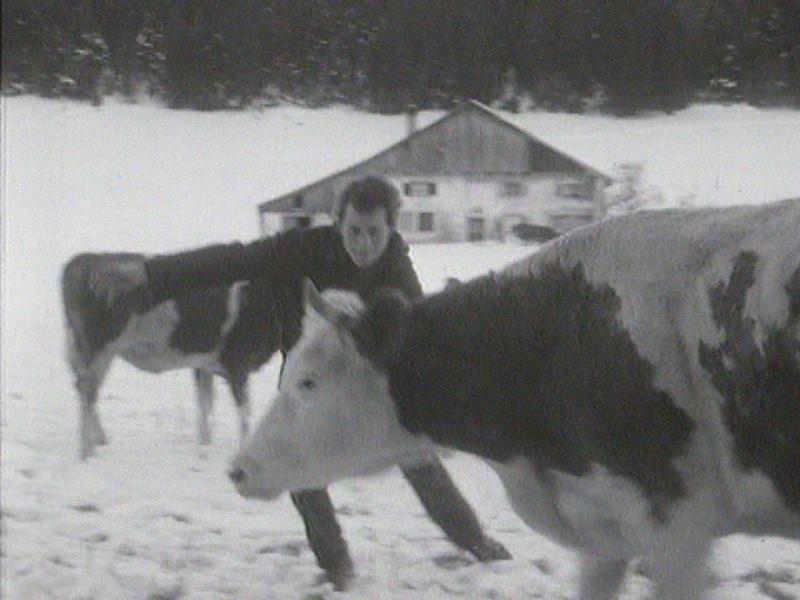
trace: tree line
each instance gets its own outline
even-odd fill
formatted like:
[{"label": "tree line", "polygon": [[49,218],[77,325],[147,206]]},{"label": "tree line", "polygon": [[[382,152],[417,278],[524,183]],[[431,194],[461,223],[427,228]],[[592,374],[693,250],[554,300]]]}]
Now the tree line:
[{"label": "tree line", "polygon": [[573,111],[596,110],[623,115],[649,110],[678,110],[693,101],[745,102],[765,106],[800,106],[800,0],[784,0],[424,0],[4,0],[2,8],[2,93],[29,93],[53,97],[73,97],[101,103],[103,96],[151,94],[171,107],[210,110],[287,100],[313,106],[344,103],[379,112],[397,112],[412,104],[420,108],[446,108],[466,97],[512,110],[534,107]]}]

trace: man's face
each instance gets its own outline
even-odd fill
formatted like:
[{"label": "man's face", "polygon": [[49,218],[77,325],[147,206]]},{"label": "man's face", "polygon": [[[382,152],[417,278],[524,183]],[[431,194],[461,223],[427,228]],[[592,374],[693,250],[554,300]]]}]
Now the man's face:
[{"label": "man's face", "polygon": [[343,239],[344,247],[355,264],[362,268],[370,266],[376,262],[383,254],[389,242],[392,230],[389,225],[385,208],[378,208],[370,212],[362,213],[354,209],[352,205],[347,205],[342,220],[339,226]]}]

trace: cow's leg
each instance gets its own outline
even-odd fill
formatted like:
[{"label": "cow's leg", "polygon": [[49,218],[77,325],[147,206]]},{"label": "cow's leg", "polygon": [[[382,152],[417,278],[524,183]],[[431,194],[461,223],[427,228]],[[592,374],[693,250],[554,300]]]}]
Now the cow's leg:
[{"label": "cow's leg", "polygon": [[202,369],[194,369],[194,375],[198,408],[198,442],[203,445],[208,445],[211,441],[211,436],[209,422],[210,416],[213,409],[213,377],[211,373]]},{"label": "cow's leg", "polygon": [[97,400],[99,383],[93,375],[86,373],[77,376],[76,386],[79,396],[79,454],[81,460],[85,460],[94,454],[96,442],[95,431],[99,423],[96,413],[95,405]]},{"label": "cow's leg", "polygon": [[349,553],[347,544],[342,535],[341,529],[337,521],[330,498],[325,489],[296,492],[291,494],[292,501],[299,511],[304,521],[308,541],[320,567],[326,572],[326,576],[330,580],[337,591],[343,591],[347,589],[354,576],[354,568]]},{"label": "cow's leg", "polygon": [[250,414],[250,403],[248,383],[248,375],[245,373],[232,373],[228,379],[232,394],[236,403],[239,416],[240,426],[240,446],[243,444],[249,430]]},{"label": "cow's leg", "polygon": [[457,546],[471,553],[480,561],[488,561],[510,559],[511,555],[502,544],[484,534],[478,519],[464,497],[460,493],[438,458],[434,458],[430,463],[411,465],[401,465],[401,469],[406,479],[412,486],[431,518]]},{"label": "cow's leg", "polygon": [[713,538],[706,530],[700,513],[693,515],[684,510],[657,538],[649,563],[648,573],[656,584],[656,597],[660,599],[679,600],[701,600],[710,583],[706,565]]},{"label": "cow's leg", "polygon": [[[94,406],[90,416],[90,428],[92,437],[96,445],[108,445],[108,437],[99,419],[99,416],[95,406]],[[97,392],[99,393],[99,384],[98,382]]]},{"label": "cow's leg", "polygon": [[628,562],[623,559],[610,559],[593,556],[582,556],[580,565],[579,600],[610,600],[616,597],[624,579]]},{"label": "cow's leg", "polygon": [[705,597],[705,593],[709,586],[710,581],[706,567],[706,560],[710,545],[702,551],[696,549],[691,551],[681,550],[676,551],[675,555],[667,557],[661,556],[654,560],[652,564],[652,569],[649,573],[656,584],[656,598],[667,600],[700,600]]},{"label": "cow's leg", "polygon": [[96,407],[100,386],[111,364],[111,356],[102,356],[97,358],[87,367],[73,363],[73,369],[76,378],[75,384],[79,397],[79,455],[81,460],[85,460],[94,454],[96,445],[103,445],[107,443],[107,437],[97,414]]}]

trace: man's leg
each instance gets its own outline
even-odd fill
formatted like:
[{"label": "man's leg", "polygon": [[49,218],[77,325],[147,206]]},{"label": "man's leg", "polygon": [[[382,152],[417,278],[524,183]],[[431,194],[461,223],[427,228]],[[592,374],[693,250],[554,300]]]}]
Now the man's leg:
[{"label": "man's leg", "polygon": [[502,544],[484,534],[478,519],[464,497],[460,493],[438,458],[434,458],[431,462],[422,464],[401,466],[402,473],[413,488],[432,519],[445,533],[454,544],[471,553],[480,561],[488,561],[510,559],[511,555]]},{"label": "man's leg", "polygon": [[345,591],[354,576],[354,568],[349,553],[347,545],[335,516],[333,506],[326,490],[320,489],[291,493],[291,499],[303,518],[309,543],[319,565],[325,572],[337,591]]},{"label": "man's leg", "polygon": [[[336,518],[333,506],[326,489],[295,491],[290,494],[293,503],[300,513],[303,519],[309,544],[320,566],[337,591],[345,591],[354,576],[354,568],[349,553],[348,547]],[[280,383],[286,362],[286,352],[282,350],[282,361],[279,376]]]}]

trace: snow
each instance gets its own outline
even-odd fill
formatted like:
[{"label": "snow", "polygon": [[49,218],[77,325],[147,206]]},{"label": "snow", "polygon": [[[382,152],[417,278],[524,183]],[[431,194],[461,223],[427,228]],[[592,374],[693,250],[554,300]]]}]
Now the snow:
[{"label": "snow", "polygon": [[[395,472],[336,484],[330,489],[360,574],[355,589],[344,596],[317,581],[319,572],[306,543],[301,521],[286,498],[268,504],[238,497],[224,474],[237,442],[237,419],[229,394],[219,384],[213,445],[201,449],[195,442],[195,413],[190,374],[182,372],[151,376],[117,363],[102,391],[99,410],[112,442],[85,465],[77,461],[77,404],[63,356],[63,336],[58,284],[61,267],[72,253],[88,250],[133,250],[153,253],[257,235],[255,204],[363,159],[403,137],[405,118],[364,114],[345,108],[310,110],[284,106],[258,112],[196,113],[111,101],[100,107],[26,97],[3,98],[2,407],[0,414],[2,449],[2,597],[11,599],[268,598],[567,598],[574,592],[575,566],[571,553],[534,534],[511,513],[495,476],[477,460],[454,453],[445,463],[491,533],[509,547],[514,561],[481,565],[454,549],[428,520],[406,482]],[[526,128],[600,169],[635,159],[672,203],[691,195],[695,204],[759,202],[800,194],[800,114],[738,107],[694,107],[675,116],[653,116],[624,121],[603,117],[536,113],[519,117]],[[721,542],[714,560],[717,599],[800,598],[800,545],[786,540],[736,537]],[[413,257],[427,291],[441,286],[447,276],[469,278],[530,252],[530,246],[484,244],[414,246]],[[277,381],[275,361],[253,378],[254,413],[262,412]],[[645,576],[633,574],[625,591],[625,599],[642,599],[650,586]],[[442,115],[423,112],[420,126]]]},{"label": "snow", "polygon": [[520,128],[595,168],[613,176],[621,165],[638,162],[644,169],[644,178],[662,193],[667,204],[708,205],[749,204],[800,196],[800,112],[785,110],[760,110],[746,106],[697,105],[670,117],[656,116],[621,119],[589,115],[527,114],[503,116]]}]

